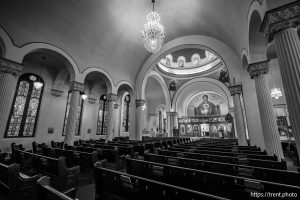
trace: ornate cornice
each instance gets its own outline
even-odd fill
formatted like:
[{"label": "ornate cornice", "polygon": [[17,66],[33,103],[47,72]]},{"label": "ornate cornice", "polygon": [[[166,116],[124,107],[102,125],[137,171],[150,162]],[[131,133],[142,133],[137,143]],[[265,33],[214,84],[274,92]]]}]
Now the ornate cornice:
[{"label": "ornate cornice", "polygon": [[117,94],[112,93],[108,93],[107,95],[107,99],[108,101],[112,101],[116,102],[118,97]]},{"label": "ornate cornice", "polygon": [[241,93],[242,95],[242,85],[233,85],[235,86],[230,86],[229,89],[232,96],[234,96],[236,94],[240,95]]},{"label": "ornate cornice", "polygon": [[300,1],[295,1],[295,2],[276,8],[266,12],[264,18],[260,31],[264,33],[266,38],[267,43],[269,43],[273,41],[275,35],[285,29],[298,27],[300,24]]},{"label": "ornate cornice", "polygon": [[249,64],[247,71],[249,72],[251,79],[253,79],[255,77],[260,75],[264,75],[268,73],[269,71],[269,60],[268,60],[266,61],[265,61]]},{"label": "ornate cornice", "polygon": [[136,107],[144,106],[146,101],[142,99],[138,99],[137,101],[136,99]]},{"label": "ornate cornice", "polygon": [[85,88],[85,85],[81,83],[74,81],[70,83],[70,89],[68,90],[73,91],[78,91],[83,92]]},{"label": "ornate cornice", "polygon": [[3,58],[0,58],[0,73],[8,73],[12,74],[16,76],[20,75],[21,72],[23,68],[22,64],[17,63]]}]

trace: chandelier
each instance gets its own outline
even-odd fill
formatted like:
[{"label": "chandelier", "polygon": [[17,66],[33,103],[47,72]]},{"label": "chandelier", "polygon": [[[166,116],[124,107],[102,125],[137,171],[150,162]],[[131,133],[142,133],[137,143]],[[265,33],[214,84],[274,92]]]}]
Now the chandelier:
[{"label": "chandelier", "polygon": [[273,87],[275,88],[271,89],[271,97],[276,99],[280,99],[278,98],[282,96],[282,93],[280,89],[280,88]]},{"label": "chandelier", "polygon": [[165,37],[164,30],[163,26],[159,23],[160,19],[160,17],[158,13],[154,11],[154,8],[155,0],[152,0],[153,8],[153,9],[147,16],[147,21],[148,21],[144,26],[144,28],[142,32],[142,35],[145,48],[150,52],[155,53],[159,51],[162,46]]}]

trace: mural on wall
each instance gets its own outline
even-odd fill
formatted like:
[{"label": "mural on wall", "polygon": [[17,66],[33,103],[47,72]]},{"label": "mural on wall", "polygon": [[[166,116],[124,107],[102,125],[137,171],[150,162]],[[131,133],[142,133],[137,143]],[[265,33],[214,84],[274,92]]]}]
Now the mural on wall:
[{"label": "mural on wall", "polygon": [[221,96],[215,93],[211,92],[206,92],[197,95],[190,101],[187,107],[187,116],[201,116],[220,115],[224,115],[228,114],[228,104],[226,100]]}]

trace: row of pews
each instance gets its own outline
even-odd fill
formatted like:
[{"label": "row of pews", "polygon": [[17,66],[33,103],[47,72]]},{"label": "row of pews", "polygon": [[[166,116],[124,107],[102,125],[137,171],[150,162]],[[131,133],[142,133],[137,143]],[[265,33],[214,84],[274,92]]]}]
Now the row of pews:
[{"label": "row of pews", "polygon": [[[106,168],[106,162],[99,162],[95,164],[96,200],[105,199],[182,199],[190,200],[205,199],[249,199],[253,198],[253,194],[278,193],[291,195],[295,197],[300,195],[300,176],[299,172],[286,171],[287,167],[285,161],[279,159],[273,155],[268,155],[258,147],[238,146],[236,140],[203,139],[198,141],[181,143],[147,149],[144,153],[142,157],[126,157],[126,170],[122,171],[118,171]],[[125,141],[117,141],[121,144]]]},{"label": "row of pews", "polygon": [[47,199],[75,199],[78,186],[78,174],[87,172],[90,176],[92,182],[94,182],[94,166],[97,161],[106,162],[106,167],[112,170],[122,170],[125,166],[125,158],[138,158],[139,154],[144,155],[144,151],[149,151],[155,148],[167,148],[168,144],[174,145],[188,143],[188,138],[170,138],[166,139],[157,139],[145,141],[132,141],[126,140],[109,142],[109,143],[100,140],[76,141],[72,147],[61,142],[57,142],[51,141],[50,146],[33,142],[31,150],[25,150],[22,145],[11,144],[11,153],[0,153],[0,199],[24,200],[39,199],[43,196]]}]

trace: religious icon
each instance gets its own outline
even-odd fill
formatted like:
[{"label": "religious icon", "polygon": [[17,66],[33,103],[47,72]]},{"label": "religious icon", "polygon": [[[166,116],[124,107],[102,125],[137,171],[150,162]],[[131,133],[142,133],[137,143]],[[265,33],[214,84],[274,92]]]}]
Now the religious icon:
[{"label": "religious icon", "polygon": [[208,100],[208,95],[203,95],[202,100],[203,98],[203,101],[198,107],[194,108],[194,112],[195,116],[204,115],[212,115],[216,114],[216,106],[212,103],[209,101]]}]

